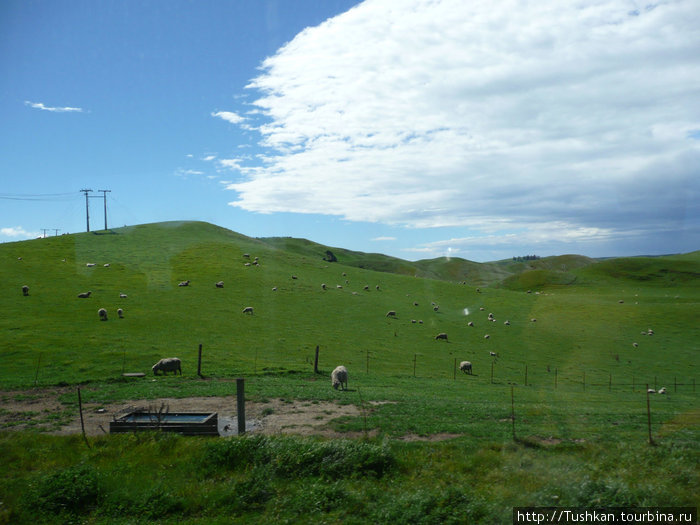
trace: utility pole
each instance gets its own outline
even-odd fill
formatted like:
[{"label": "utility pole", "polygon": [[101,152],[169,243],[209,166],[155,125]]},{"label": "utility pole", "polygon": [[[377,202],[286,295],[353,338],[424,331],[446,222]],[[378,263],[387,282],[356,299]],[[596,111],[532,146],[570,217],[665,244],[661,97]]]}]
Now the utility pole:
[{"label": "utility pole", "polygon": [[46,238],[46,232],[50,229],[46,228],[42,228],[43,234],[42,238]]},{"label": "utility pole", "polygon": [[88,192],[92,192],[94,190],[88,189],[81,189],[80,192],[84,192],[85,194],[86,206],[86,214],[87,228],[87,232],[90,232],[89,211],[88,196]]},{"label": "utility pole", "polygon": [[55,232],[55,236],[58,236],[58,231],[60,231],[60,229],[53,228],[53,229]]},{"label": "utility pole", "polygon": [[107,223],[107,211],[106,198],[106,194],[107,192],[111,192],[111,190],[98,190],[99,192],[103,192],[104,206],[104,210],[105,232],[108,228]]}]

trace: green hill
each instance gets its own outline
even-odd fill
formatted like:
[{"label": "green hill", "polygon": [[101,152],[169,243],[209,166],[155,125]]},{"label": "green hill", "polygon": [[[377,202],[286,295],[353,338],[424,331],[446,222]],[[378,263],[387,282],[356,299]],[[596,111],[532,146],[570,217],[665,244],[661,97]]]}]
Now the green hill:
[{"label": "green hill", "polygon": [[[412,262],[324,246],[300,239],[253,239],[201,221],[151,224],[0,245],[0,356],[0,420],[3,430],[38,419],[37,432],[76,412],[75,386],[81,386],[83,403],[103,404],[174,397],[233,396],[237,376],[246,378],[246,400],[267,404],[273,398],[293,414],[297,405],[327,401],[358,406],[362,416],[334,419],[326,430],[367,439],[327,440],[253,435],[250,439],[205,440],[160,434],[91,436],[85,443],[77,437],[0,432],[0,459],[7,470],[0,482],[0,523],[48,522],[143,523],[284,522],[375,523],[510,523],[514,506],[697,506],[698,413],[695,386],[699,350],[700,252],[676,256],[595,261],[572,255],[528,261],[503,261],[481,264],[454,258]],[[43,391],[60,391],[61,406],[43,413],[14,412],[6,406],[14,399],[32,400]],[[183,360],[183,376],[154,377],[149,370],[159,358],[174,356]],[[328,374],[339,363],[349,368],[349,391],[332,390]],[[473,375],[461,374],[455,366],[464,359],[473,363]],[[312,371],[315,347],[320,348],[320,375]],[[646,386],[668,389],[667,395],[647,396]],[[196,375],[199,344],[203,347],[202,379]],[[124,372],[146,372],[146,378],[124,378]],[[106,308],[109,320],[100,322],[97,309]],[[657,446],[648,446],[650,431]]]}]

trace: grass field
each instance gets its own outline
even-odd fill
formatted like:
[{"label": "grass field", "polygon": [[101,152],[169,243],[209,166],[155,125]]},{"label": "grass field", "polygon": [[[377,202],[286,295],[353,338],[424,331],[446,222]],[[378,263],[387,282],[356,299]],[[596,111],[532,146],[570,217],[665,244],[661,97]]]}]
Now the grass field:
[{"label": "grass field", "polygon": [[[246,377],[246,398],[257,401],[274,398],[356,404],[363,416],[333,420],[333,430],[371,436],[357,441],[285,437],[232,438],[213,441],[162,435],[106,436],[92,440],[91,449],[78,437],[50,436],[39,431],[11,432],[13,417],[6,417],[0,454],[11,476],[0,483],[0,522],[77,520],[98,523],[150,521],[209,523],[235,516],[246,522],[333,523],[504,523],[515,505],[630,505],[697,506],[699,413],[696,389],[699,335],[700,253],[594,261],[578,255],[480,264],[458,259],[406,262],[376,254],[361,254],[297,239],[251,239],[203,222],[154,224],[0,245],[0,297],[3,368],[0,374],[1,399],[30,395],[36,389],[81,385],[84,401],[105,403],[118,400],[230,395],[234,377]],[[125,379],[121,372],[147,372],[158,359],[173,356],[183,359],[183,376]],[[327,375],[339,363],[350,370],[349,391],[333,391]],[[652,447],[649,443],[646,386],[667,389],[668,395],[650,395]],[[473,362],[473,376],[454,370],[462,359]],[[74,395],[63,395],[65,413],[76,412]],[[196,376],[198,345],[203,345],[202,379]],[[312,373],[315,347],[319,346],[321,375]],[[343,471],[316,469],[317,463],[346,465]],[[99,322],[97,309],[106,308],[110,320]],[[330,249],[338,262],[323,260]],[[76,478],[86,482],[70,492]],[[450,342],[434,339],[443,331]],[[91,290],[87,300],[76,295]],[[253,316],[241,311],[252,305]]]}]

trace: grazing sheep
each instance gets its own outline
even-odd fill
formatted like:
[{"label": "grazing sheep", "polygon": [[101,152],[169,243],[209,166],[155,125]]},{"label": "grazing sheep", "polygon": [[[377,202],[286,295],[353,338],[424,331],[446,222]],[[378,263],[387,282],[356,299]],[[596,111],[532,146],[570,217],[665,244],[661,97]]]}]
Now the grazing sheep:
[{"label": "grazing sheep", "polygon": [[647,391],[647,393],[652,394],[656,393],[656,391],[654,389],[650,388]]},{"label": "grazing sheep", "polygon": [[666,389],[665,387],[661,387],[663,388],[659,389],[657,393],[660,394],[666,394]]},{"label": "grazing sheep", "polygon": [[363,290],[368,291],[369,291],[369,285],[365,285],[363,288]]},{"label": "grazing sheep", "polygon": [[179,283],[178,285],[179,287],[183,287],[188,286],[190,282],[189,280],[185,280],[185,281]]},{"label": "grazing sheep", "polygon": [[327,289],[327,287],[325,283],[322,283],[321,286],[322,289],[325,290]]},{"label": "grazing sheep", "polygon": [[509,326],[510,326],[510,321],[508,320],[507,319],[504,323],[504,325]]},{"label": "grazing sheep", "polygon": [[419,303],[418,302],[414,302],[413,305],[415,306],[419,306]]},{"label": "grazing sheep", "polygon": [[273,291],[277,291],[277,287],[273,287],[272,290]]},{"label": "grazing sheep", "polygon": [[87,292],[79,293],[78,296],[80,298],[89,298],[91,294],[91,291],[89,291]]},{"label": "grazing sheep", "polygon": [[122,308],[118,308],[117,311],[118,316],[121,320],[122,319],[124,318],[123,314],[123,310]]},{"label": "grazing sheep", "polygon": [[386,317],[394,317],[394,319],[397,315],[396,311],[392,310],[391,310],[387,312]]},{"label": "grazing sheep", "polygon": [[380,290],[380,286],[378,285],[376,285],[376,290],[379,291]]},{"label": "grazing sheep", "polygon": [[435,336],[436,341],[437,340],[443,340],[448,341],[448,337],[446,333],[440,333]]},{"label": "grazing sheep", "polygon": [[489,333],[488,335],[487,333],[484,337],[484,339],[489,339],[490,337]]},{"label": "grazing sheep", "polygon": [[106,321],[108,320],[107,313],[106,309],[102,308],[101,307],[98,311],[98,315],[101,321]]},{"label": "grazing sheep", "polygon": [[633,345],[633,347],[637,348],[639,346],[638,343],[635,342],[631,345]]},{"label": "grazing sheep", "polygon": [[244,258],[248,258],[251,256],[247,253],[244,253],[243,256]]},{"label": "grazing sheep", "polygon": [[648,329],[648,330],[647,334],[651,336],[652,335],[654,335],[654,331],[652,329]]},{"label": "grazing sheep", "polygon": [[531,322],[535,322],[538,320],[536,318],[532,318],[531,321]]},{"label": "grazing sheep", "polygon": [[439,306],[437,305],[436,304],[433,308],[433,309],[436,313],[439,309]]},{"label": "grazing sheep", "polygon": [[243,265],[246,267],[250,267],[252,265],[248,262],[247,262]]},{"label": "grazing sheep", "polygon": [[215,286],[218,288],[223,288],[224,286],[224,282],[222,281],[218,281],[220,282],[215,283]]},{"label": "grazing sheep", "polygon": [[120,298],[127,298],[127,294],[121,293],[119,295]]},{"label": "grazing sheep", "polygon": [[472,374],[472,363],[468,361],[462,361],[460,364],[459,368],[462,372]]},{"label": "grazing sheep", "polygon": [[420,324],[423,324],[423,320],[418,320],[419,325]]},{"label": "grazing sheep", "polygon": [[298,279],[299,278],[295,275],[293,275],[290,277],[294,280]]},{"label": "grazing sheep", "polygon": [[110,267],[110,263],[106,263],[102,266],[106,268]]},{"label": "grazing sheep", "polygon": [[248,306],[243,309],[242,313],[247,313],[252,315],[254,312],[254,311],[253,307]]},{"label": "grazing sheep", "polygon": [[474,323],[470,321],[469,323],[468,321],[468,326],[470,327],[474,327]]},{"label": "grazing sheep", "polygon": [[331,381],[333,388],[337,389],[340,387],[342,391],[347,389],[348,375],[347,369],[344,366],[340,365],[333,370],[331,374]]},{"label": "grazing sheep", "polygon": [[181,365],[181,360],[178,358],[165,358],[159,360],[152,368],[154,375],[159,375],[157,371],[162,371],[163,375],[167,375],[167,372],[173,371],[177,375],[178,370],[182,376]]},{"label": "grazing sheep", "polygon": [[413,324],[417,323],[417,320],[413,319],[411,321],[412,325]]},{"label": "grazing sheep", "polygon": [[86,266],[89,267],[93,267],[97,265],[94,263],[87,263]]},{"label": "grazing sheep", "polygon": [[344,287],[341,285],[337,285],[336,287],[337,289],[341,289]]},{"label": "grazing sheep", "polygon": [[22,286],[22,291],[24,296],[28,296],[29,294],[29,287],[27,285],[23,285],[25,286]]}]

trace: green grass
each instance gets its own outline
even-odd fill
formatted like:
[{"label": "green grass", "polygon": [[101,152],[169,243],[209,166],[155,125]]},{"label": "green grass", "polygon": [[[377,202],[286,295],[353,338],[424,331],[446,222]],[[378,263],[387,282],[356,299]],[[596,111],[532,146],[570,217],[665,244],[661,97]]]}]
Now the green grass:
[{"label": "green grass", "polygon": [[[479,264],[457,259],[410,262],[330,247],[338,262],[324,261],[327,247],[299,239],[253,239],[204,223],[183,222],[125,227],[106,234],[82,234],[0,245],[0,323],[3,368],[0,372],[0,411],[7,396],[32,397],[34,387],[67,386],[60,413],[38,415],[33,431],[0,433],[0,457],[10,474],[0,485],[0,522],[87,520],[96,523],[128,523],[157,518],[165,522],[214,523],[232,515],[251,523],[317,521],[355,523],[394,521],[412,523],[508,522],[512,505],[696,505],[699,413],[694,385],[697,373],[700,254],[595,261],[577,256]],[[101,403],[132,399],[233,395],[235,377],[246,377],[246,398],[255,401],[277,398],[356,404],[362,415],[333,421],[332,430],[377,436],[369,441],[332,441],[269,437],[255,443],[264,461],[245,455],[246,441],[215,442],[162,435],[103,436],[88,449],[80,438],[43,435],[76,412],[74,386],[81,385],[83,401]],[[345,474],[322,468],[354,462],[364,452],[385,457],[387,468]],[[153,378],[149,369],[159,358],[180,356],[184,375]],[[333,390],[327,375],[339,363],[350,369],[349,392]],[[651,396],[653,448],[648,443],[645,385],[668,388],[668,396]],[[459,436],[447,442],[402,442],[404,437],[439,435]],[[279,468],[296,454],[305,466],[293,476]],[[234,464],[201,463],[210,454],[235,454]],[[475,375],[455,374],[455,362],[471,360]],[[202,344],[204,381],[196,376],[198,345]],[[314,348],[319,345],[321,374],[313,374]],[[147,372],[145,379],[122,378],[122,372]],[[108,310],[109,321],[98,321],[97,309]],[[448,334],[449,342],[434,340],[440,331]],[[71,493],[69,479],[84,480]],[[91,290],[90,299],[78,299],[77,293]],[[241,313],[245,306],[254,306],[254,316]],[[386,318],[387,310],[396,310],[398,319]]]}]

